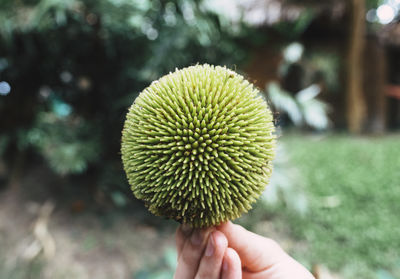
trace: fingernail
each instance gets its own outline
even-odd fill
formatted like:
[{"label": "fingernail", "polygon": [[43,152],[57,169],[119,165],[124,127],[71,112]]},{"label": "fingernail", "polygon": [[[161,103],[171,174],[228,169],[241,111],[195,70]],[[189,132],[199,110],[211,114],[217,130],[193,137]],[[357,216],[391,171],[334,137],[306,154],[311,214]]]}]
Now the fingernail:
[{"label": "fingernail", "polygon": [[205,256],[209,257],[213,255],[214,251],[214,243],[213,234],[211,233],[209,237],[208,243],[206,248],[205,255]]},{"label": "fingernail", "polygon": [[196,246],[198,246],[202,243],[203,239],[203,237],[200,230],[194,230],[192,234],[190,240],[191,238],[191,243]]},{"label": "fingernail", "polygon": [[185,224],[182,224],[181,226],[181,230],[184,235],[187,236],[191,233],[192,229],[189,225]]}]

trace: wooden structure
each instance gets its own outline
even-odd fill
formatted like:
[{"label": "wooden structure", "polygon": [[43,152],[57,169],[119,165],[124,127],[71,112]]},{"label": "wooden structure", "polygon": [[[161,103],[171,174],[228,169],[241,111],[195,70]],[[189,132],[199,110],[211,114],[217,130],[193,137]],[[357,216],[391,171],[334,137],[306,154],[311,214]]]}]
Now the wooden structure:
[{"label": "wooden structure", "polygon": [[388,73],[387,76],[385,91],[387,102],[388,128],[393,129],[400,129],[400,22],[395,22],[388,25],[384,28],[380,34],[380,38],[385,46],[387,66]]},{"label": "wooden structure", "polygon": [[[323,1],[309,0],[297,1],[289,0],[283,1],[273,0],[253,1],[262,3],[253,7],[259,9],[264,7],[266,15],[255,21],[259,27],[266,30],[266,36],[271,37],[276,35],[273,30],[271,20],[268,20],[268,7],[274,3],[280,2],[276,9],[275,22],[280,20],[285,21],[289,16],[298,15],[311,6],[315,12],[316,16],[298,40],[308,49],[318,48],[335,52],[342,59],[340,75],[343,93],[335,96],[324,94],[324,98],[333,108],[332,119],[337,128],[346,127],[350,132],[355,133],[367,132],[372,133],[383,133],[387,128],[394,129],[400,128],[400,107],[398,103],[400,92],[400,24],[392,24],[383,29],[378,33],[367,33],[365,18],[365,0],[351,0]],[[283,38],[273,37],[273,42],[253,50],[253,58],[245,69],[249,76],[260,88],[264,89],[267,82],[279,79],[278,70],[281,58],[278,48],[289,41]],[[248,6],[246,12],[251,14],[252,7]]]}]

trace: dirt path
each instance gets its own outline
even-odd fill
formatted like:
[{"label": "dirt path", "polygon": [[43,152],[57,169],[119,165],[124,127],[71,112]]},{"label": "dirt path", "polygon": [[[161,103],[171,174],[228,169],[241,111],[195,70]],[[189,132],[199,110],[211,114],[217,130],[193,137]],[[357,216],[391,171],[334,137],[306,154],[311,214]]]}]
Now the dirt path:
[{"label": "dirt path", "polygon": [[[111,278],[132,279],[135,272],[149,264],[156,262],[163,254],[166,249],[174,245],[174,225],[146,225],[137,218],[137,212],[127,213],[119,213],[112,209],[108,211],[97,212],[81,210],[78,214],[63,202],[58,202],[49,195],[48,199],[42,199],[46,193],[39,195],[31,195],[2,191],[0,195],[0,278],[11,278],[52,279],[67,278],[84,279],[88,278],[107,279]],[[44,174],[37,171],[34,175],[25,179],[20,187],[35,187],[34,183],[45,183],[38,178]]]}]

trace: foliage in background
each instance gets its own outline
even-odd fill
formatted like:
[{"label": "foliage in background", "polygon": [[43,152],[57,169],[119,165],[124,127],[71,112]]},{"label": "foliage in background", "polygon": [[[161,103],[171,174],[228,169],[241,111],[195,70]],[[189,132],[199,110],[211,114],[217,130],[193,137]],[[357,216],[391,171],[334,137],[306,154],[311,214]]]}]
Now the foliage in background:
[{"label": "foliage in background", "polygon": [[[329,113],[330,109],[328,104],[318,98],[322,90],[322,86],[327,87],[329,91],[335,92],[338,88],[338,73],[339,63],[335,55],[323,52],[315,52],[309,53],[305,52],[304,46],[297,42],[292,42],[285,47],[282,52],[283,56],[283,60],[279,67],[279,74],[281,78],[280,84],[276,82],[271,82],[266,85],[266,93],[273,106],[279,114],[277,119],[283,119],[282,116],[287,115],[291,123],[297,127],[302,127],[306,126],[319,131],[326,130],[330,127]],[[287,126],[287,122],[280,125]]]},{"label": "foliage in background", "polygon": [[327,104],[317,99],[316,96],[320,93],[320,89],[318,85],[312,85],[298,92],[293,96],[288,92],[283,89],[276,83],[273,82],[267,85],[267,93],[271,102],[278,112],[287,113],[291,121],[297,126],[306,125],[317,130],[326,130],[329,126],[328,110],[329,108]]},{"label": "foliage in background", "polygon": [[41,278],[42,274],[43,262],[36,260],[32,262],[20,262],[12,264],[8,262],[1,258],[0,259],[0,278],[11,279],[16,279],[37,278]]},{"label": "foliage in background", "polygon": [[100,186],[129,190],[121,166],[119,153],[122,125],[127,109],[139,92],[153,80],[179,67],[205,62],[232,66],[243,62],[246,56],[245,44],[241,43],[248,35],[246,26],[239,24],[233,29],[224,21],[224,17],[193,0],[152,1],[148,0],[27,0],[23,1],[3,0],[0,12],[0,63],[0,80],[6,80],[11,86],[11,92],[5,96],[0,96],[0,149],[11,163],[16,152],[31,150],[45,159],[54,171],[62,175],[81,173],[91,168],[98,172]]},{"label": "foliage in background", "polygon": [[49,164],[51,168],[61,175],[80,173],[87,169],[89,163],[92,163],[100,158],[102,151],[98,141],[93,135],[97,134],[93,131],[94,127],[90,127],[87,122],[82,121],[79,117],[62,117],[49,112],[42,112],[38,114],[37,119],[33,128],[19,138],[24,144],[33,146],[36,150],[42,154]]},{"label": "foliage in background", "polygon": [[315,17],[315,14],[313,10],[309,8],[304,10],[297,19],[298,20],[290,21],[284,21],[280,22],[275,26],[274,27],[277,31],[289,40],[291,40],[298,39],[300,36],[306,29]]},{"label": "foliage in background", "polygon": [[306,64],[302,67],[307,70],[308,79],[311,79],[312,82],[316,82],[323,83],[329,91],[330,93],[337,94],[340,89],[340,81],[339,77],[340,69],[340,63],[339,54],[331,53],[327,51],[320,51],[309,51],[305,53],[304,63]]}]

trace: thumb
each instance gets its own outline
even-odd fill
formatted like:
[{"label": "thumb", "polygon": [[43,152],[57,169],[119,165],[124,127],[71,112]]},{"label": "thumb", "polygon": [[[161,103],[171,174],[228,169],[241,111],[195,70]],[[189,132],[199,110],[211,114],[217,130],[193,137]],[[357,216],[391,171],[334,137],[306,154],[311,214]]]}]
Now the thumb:
[{"label": "thumb", "polygon": [[268,268],[284,259],[290,258],[274,240],[260,236],[249,231],[238,225],[234,224],[229,221],[218,226],[217,229],[223,233],[224,233],[228,240],[228,246],[234,249],[239,255],[243,266],[250,272],[258,272]]}]

